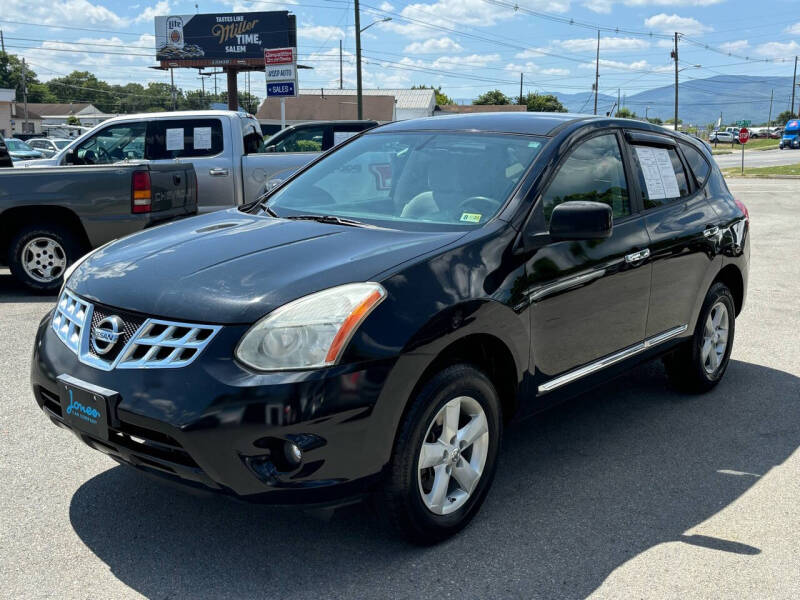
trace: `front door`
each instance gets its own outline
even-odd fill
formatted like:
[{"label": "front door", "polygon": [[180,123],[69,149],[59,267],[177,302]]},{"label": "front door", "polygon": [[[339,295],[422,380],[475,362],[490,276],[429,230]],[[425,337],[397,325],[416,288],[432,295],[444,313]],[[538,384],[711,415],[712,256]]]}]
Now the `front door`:
[{"label": "front door", "polygon": [[553,209],[562,202],[581,200],[604,202],[612,206],[613,230],[610,238],[584,241],[561,241],[544,245],[526,263],[533,361],[541,391],[550,391],[572,380],[570,373],[586,367],[590,369],[600,360],[644,341],[650,288],[651,265],[648,260],[648,238],[644,222],[631,200],[630,174],[622,157],[620,132],[608,130],[578,142],[561,163],[556,173],[537,202],[529,226],[541,233],[546,232]]},{"label": "front door", "polygon": [[219,118],[207,117],[180,119],[155,119],[149,122],[147,130],[146,157],[157,164],[173,162],[177,160],[192,163],[196,171],[198,190],[198,212],[203,213],[235,206],[236,190],[236,179],[232,161],[232,151],[224,152],[224,148],[233,149],[233,145]]}]

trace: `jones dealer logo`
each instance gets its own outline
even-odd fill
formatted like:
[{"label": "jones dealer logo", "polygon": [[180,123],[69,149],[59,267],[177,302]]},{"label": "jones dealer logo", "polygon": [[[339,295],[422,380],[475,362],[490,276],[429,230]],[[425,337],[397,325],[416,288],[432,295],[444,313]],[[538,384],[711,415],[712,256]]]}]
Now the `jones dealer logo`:
[{"label": "jones dealer logo", "polygon": [[91,424],[96,425],[101,414],[98,410],[92,407],[84,405],[74,399],[72,389],[68,390],[69,394],[70,402],[66,410],[68,415],[74,415],[81,419],[86,421]]}]

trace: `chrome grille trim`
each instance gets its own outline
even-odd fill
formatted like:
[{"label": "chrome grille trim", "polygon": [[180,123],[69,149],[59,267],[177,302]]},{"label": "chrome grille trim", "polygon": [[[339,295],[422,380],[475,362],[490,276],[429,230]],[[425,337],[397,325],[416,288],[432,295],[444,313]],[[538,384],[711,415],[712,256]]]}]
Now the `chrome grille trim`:
[{"label": "chrome grille trim", "polygon": [[64,288],[54,311],[52,321],[52,328],[61,341],[77,355],[83,335],[88,330],[86,324],[91,322],[91,315],[92,305],[82,300]]},{"label": "chrome grille trim", "polygon": [[[116,356],[114,360],[109,361],[91,352],[91,327],[94,304],[79,298],[65,287],[54,310],[51,326],[58,337],[78,358],[83,363],[108,372],[116,368],[125,369],[177,368],[189,365],[195,360],[220,330],[222,326],[179,322],[147,317]],[[112,307],[104,310],[113,312]]]}]

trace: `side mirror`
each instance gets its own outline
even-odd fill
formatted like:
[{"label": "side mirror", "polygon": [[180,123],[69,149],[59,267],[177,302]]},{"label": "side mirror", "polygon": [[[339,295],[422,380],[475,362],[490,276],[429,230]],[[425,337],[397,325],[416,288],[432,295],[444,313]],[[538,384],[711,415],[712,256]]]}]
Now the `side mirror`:
[{"label": "side mirror", "polygon": [[572,240],[584,240],[601,239],[609,237],[612,232],[613,223],[611,206],[603,203],[590,201],[567,201],[555,207],[551,215],[549,233],[553,241]]},{"label": "side mirror", "polygon": [[264,148],[264,152],[268,153],[275,152],[276,152],[276,146],[274,145],[269,145]]},{"label": "side mirror", "polygon": [[70,149],[66,151],[64,160],[64,164],[76,164],[76,156],[75,151],[74,149]]}]

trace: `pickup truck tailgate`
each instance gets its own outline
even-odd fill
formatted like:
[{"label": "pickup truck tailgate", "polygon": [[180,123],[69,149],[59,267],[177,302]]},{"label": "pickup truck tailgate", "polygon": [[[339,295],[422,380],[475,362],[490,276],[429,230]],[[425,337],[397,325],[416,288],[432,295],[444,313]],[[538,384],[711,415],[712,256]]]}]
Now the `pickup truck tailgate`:
[{"label": "pickup truck tailgate", "polygon": [[193,165],[189,163],[180,163],[176,162],[172,164],[153,164],[149,165],[150,180],[152,197],[151,212],[174,211],[179,208],[187,212],[195,212],[197,201],[197,183]]}]

